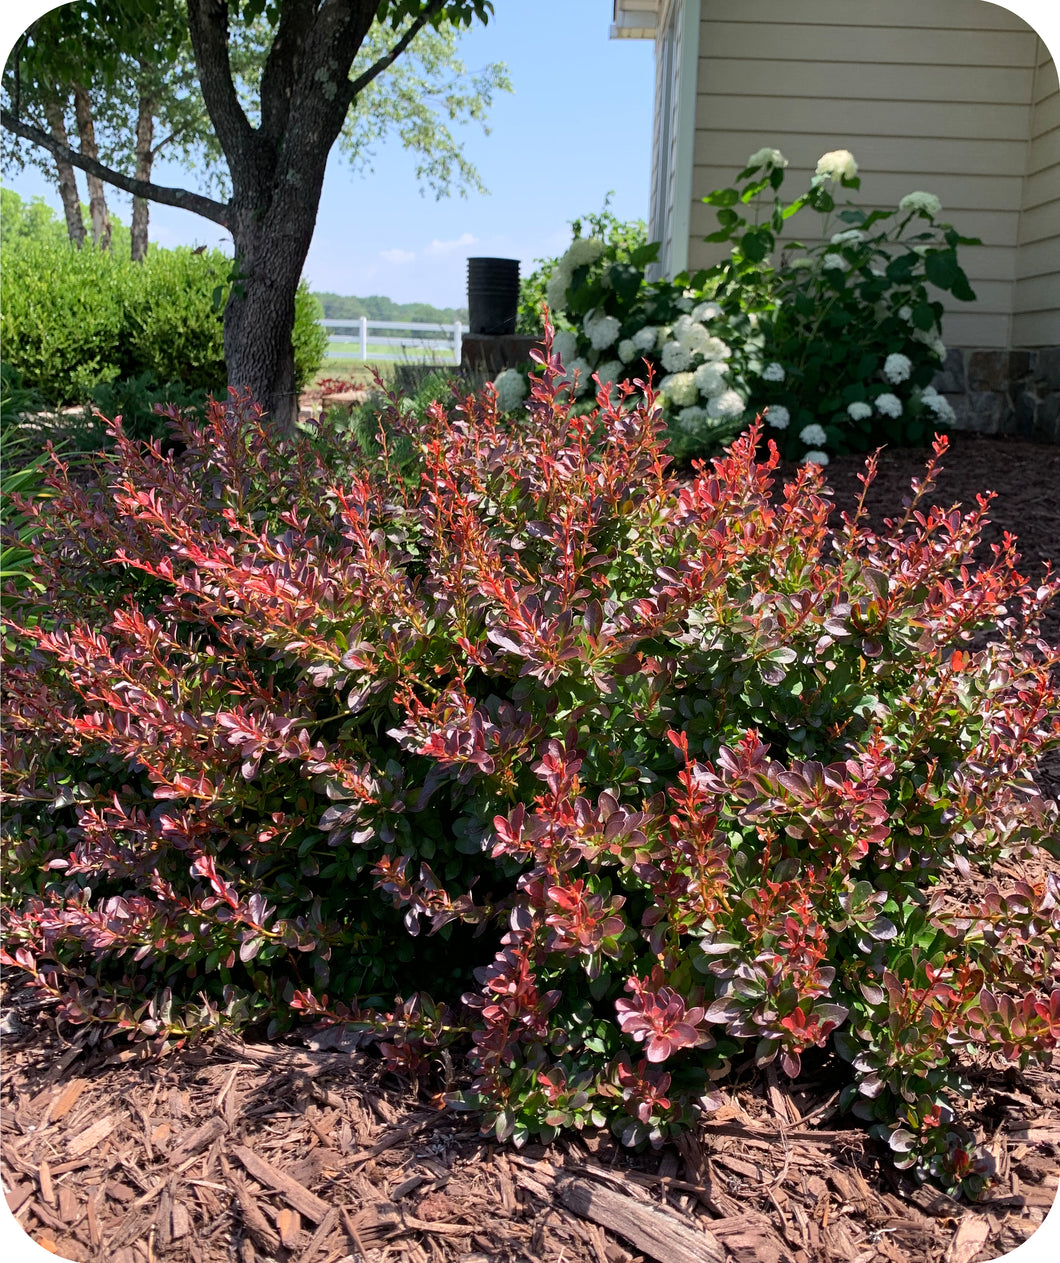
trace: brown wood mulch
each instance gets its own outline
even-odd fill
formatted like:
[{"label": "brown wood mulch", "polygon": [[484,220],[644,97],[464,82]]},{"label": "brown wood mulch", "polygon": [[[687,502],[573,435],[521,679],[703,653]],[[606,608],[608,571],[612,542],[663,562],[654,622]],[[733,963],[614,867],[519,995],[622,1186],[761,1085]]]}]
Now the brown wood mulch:
[{"label": "brown wood mulch", "polygon": [[[982,1263],[1005,1254],[1033,1234],[1054,1202],[1060,1165],[1060,1054],[1045,1068],[969,1063],[974,1092],[967,1109],[997,1163],[997,1177],[983,1202],[967,1205],[894,1170],[875,1142],[838,1114],[830,1063],[797,1085],[738,1066],[724,1105],[691,1134],[657,1152],[630,1154],[605,1135],[584,1135],[519,1151],[481,1139],[473,1120],[436,1108],[433,1099],[384,1074],[372,1055],[217,1039],[152,1060],[123,1044],[92,1046],[22,992],[7,997],[0,1092],[4,1194],[19,1224],[38,1245],[78,1263],[340,1263],[636,1263]],[[1060,449],[957,436],[937,500],[971,503],[977,490],[996,489],[995,526],[1018,533],[1029,568],[1060,553]],[[923,452],[886,452],[869,508],[890,515],[923,465]],[[827,471],[841,505],[857,492],[854,458],[839,458]]]}]

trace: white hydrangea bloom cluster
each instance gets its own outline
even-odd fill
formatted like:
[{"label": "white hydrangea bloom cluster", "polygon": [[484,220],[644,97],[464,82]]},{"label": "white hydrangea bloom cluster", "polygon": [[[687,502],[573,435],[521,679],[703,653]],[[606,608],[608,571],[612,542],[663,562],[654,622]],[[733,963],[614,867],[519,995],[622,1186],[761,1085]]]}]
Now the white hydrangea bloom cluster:
[{"label": "white hydrangea bloom cluster", "polygon": [[655,348],[656,353],[660,353],[665,345],[672,340],[673,332],[671,325],[658,327]]},{"label": "white hydrangea bloom cluster", "polygon": [[611,360],[598,365],[594,371],[601,384],[605,385],[608,383],[617,384],[625,378],[621,362],[617,360]]},{"label": "white hydrangea bloom cluster", "polygon": [[899,212],[920,212],[932,218],[936,217],[941,211],[941,203],[939,198],[933,194],[921,191],[913,191],[903,197],[899,203]]},{"label": "white hydrangea bloom cluster", "polygon": [[826,152],[819,160],[816,169],[816,176],[838,181],[842,179],[853,179],[857,174],[857,164],[850,151],[843,149]]},{"label": "white hydrangea bloom cluster", "polygon": [[847,412],[851,419],[856,421],[867,419],[872,415],[873,410],[871,405],[862,401],[855,401],[848,405]]},{"label": "white hydrangea bloom cluster", "polygon": [[944,360],[948,349],[935,331],[915,329],[913,333],[915,340],[926,344],[940,360]]},{"label": "white hydrangea bloom cluster", "polygon": [[777,148],[765,147],[758,150],[749,156],[746,164],[747,168],[756,167],[765,167],[770,170],[787,168],[789,162]]},{"label": "white hydrangea bloom cluster", "polygon": [[912,310],[908,305],[904,305],[898,309],[897,314],[899,318],[908,323],[912,321]]},{"label": "white hydrangea bloom cluster", "polygon": [[691,372],[684,371],[671,374],[663,378],[659,384],[658,391],[677,408],[682,408],[694,405],[698,396],[694,376]]},{"label": "white hydrangea bloom cluster", "polygon": [[899,384],[909,379],[912,369],[912,362],[906,355],[896,352],[887,356],[883,368],[883,374],[887,381],[893,384]]},{"label": "white hydrangea bloom cluster", "polygon": [[708,360],[695,369],[694,378],[696,386],[700,394],[705,398],[721,393],[727,386],[727,379],[724,366],[721,362],[714,360]]},{"label": "white hydrangea bloom cluster", "polygon": [[743,399],[739,393],[734,390],[730,389],[708,399],[707,404],[708,415],[713,419],[725,419],[737,417],[743,413],[745,405]]},{"label": "white hydrangea bloom cluster", "polygon": [[592,311],[587,314],[583,323],[583,329],[594,350],[603,350],[613,345],[617,338],[621,327],[618,319],[612,316]]},{"label": "white hydrangea bloom cluster", "polygon": [[592,377],[593,369],[583,357],[575,357],[565,366],[568,379],[572,380],[577,373],[577,385],[574,391],[575,397],[582,396],[594,388]]},{"label": "white hydrangea bloom cluster", "polygon": [[573,331],[565,330],[556,330],[553,339],[553,353],[559,356],[565,367],[577,356],[577,336]]},{"label": "white hydrangea bloom cluster", "polygon": [[895,419],[901,416],[903,411],[901,400],[894,394],[890,392],[885,392],[876,397],[875,404],[877,410],[883,415]]},{"label": "white hydrangea bloom cluster", "polygon": [[561,309],[565,306],[567,290],[577,267],[595,262],[604,252],[606,248],[604,242],[598,239],[576,237],[559,261],[546,287],[546,298],[550,309]]},{"label": "white hydrangea bloom cluster", "polygon": [[790,421],[790,413],[788,408],[782,405],[776,404],[771,404],[767,406],[766,417],[767,423],[774,428],[780,430],[788,429]]},{"label": "white hydrangea bloom cluster", "polygon": [[805,426],[800,432],[799,439],[809,447],[822,446],[826,441],[827,437],[823,427],[816,423],[812,423]]},{"label": "white hydrangea bloom cluster", "polygon": [[619,359],[623,364],[628,364],[637,358],[637,346],[633,339],[626,339],[620,340],[617,351]]},{"label": "white hydrangea bloom cluster", "polygon": [[765,366],[761,374],[762,380],[772,382],[783,382],[786,377],[786,372],[783,366],[778,362],[774,361]]},{"label": "white hydrangea bloom cluster", "polygon": [[692,321],[698,323],[703,323],[716,318],[722,314],[722,308],[717,302],[711,301],[706,301],[693,308],[690,314]]},{"label": "white hydrangea bloom cluster", "polygon": [[829,464],[829,457],[826,452],[819,450],[810,450],[805,453],[801,460],[800,464],[815,464],[823,468]]},{"label": "white hydrangea bloom cluster", "polygon": [[646,326],[636,332],[631,339],[636,349],[645,352],[650,352],[655,350],[659,332],[658,328],[653,326]]},{"label": "white hydrangea bloom cluster", "polygon": [[674,340],[666,343],[662,349],[660,360],[667,373],[681,373],[688,369],[691,363],[691,356],[689,352],[679,341]]},{"label": "white hydrangea bloom cluster", "polygon": [[956,415],[949,401],[942,395],[938,393],[934,386],[929,385],[921,391],[921,400],[934,414],[939,421],[950,423],[956,421]]},{"label": "white hydrangea bloom cluster", "polygon": [[720,341],[711,336],[704,324],[694,321],[690,315],[682,315],[673,325],[673,338],[691,355],[697,355],[709,358],[719,358],[716,354],[710,353],[710,347]]},{"label": "white hydrangea bloom cluster", "polygon": [[502,371],[494,380],[492,384],[497,393],[497,406],[500,411],[507,412],[514,410],[528,396],[528,385],[525,376],[516,369],[509,368]]}]

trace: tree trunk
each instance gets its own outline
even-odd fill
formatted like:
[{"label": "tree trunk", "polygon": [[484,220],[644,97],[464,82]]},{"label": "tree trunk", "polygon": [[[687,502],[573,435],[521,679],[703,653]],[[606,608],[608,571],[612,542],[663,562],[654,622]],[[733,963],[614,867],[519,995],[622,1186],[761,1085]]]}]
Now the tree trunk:
[{"label": "tree trunk", "polygon": [[[135,145],[135,177],[146,182],[150,182],[154,155],[152,148],[154,129],[154,117],[155,101],[145,92],[139,93]],[[149,200],[134,196],[132,200],[131,261],[142,261],[147,254],[149,219]]]},{"label": "tree trunk", "polygon": [[[82,249],[85,237],[85,229],[74,169],[71,164],[56,158],[55,162],[59,189],[65,215],[69,239],[77,249]],[[64,146],[69,144],[62,105],[57,101],[49,101],[43,106],[49,129],[54,139]]]},{"label": "tree trunk", "polygon": [[[98,176],[88,175],[87,179],[94,243],[102,249],[110,249],[111,226],[107,210],[103,182]],[[95,136],[90,99],[87,91],[81,84],[73,83],[73,89],[76,120],[79,134],[81,151],[85,156],[98,161],[99,157]]]},{"label": "tree trunk", "polygon": [[235,214],[232,228],[235,247],[234,277],[224,317],[224,344],[229,388],[249,391],[281,430],[292,431],[299,416],[292,339],[295,311],[295,296],[315,225],[315,206],[297,205],[297,199],[279,199],[265,216],[255,213],[255,198],[245,200],[243,212]]}]

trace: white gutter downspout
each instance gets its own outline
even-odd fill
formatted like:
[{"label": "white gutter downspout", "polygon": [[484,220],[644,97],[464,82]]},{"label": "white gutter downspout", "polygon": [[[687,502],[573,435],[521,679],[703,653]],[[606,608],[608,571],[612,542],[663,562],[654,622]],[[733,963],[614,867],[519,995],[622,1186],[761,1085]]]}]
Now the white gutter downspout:
[{"label": "white gutter downspout", "polygon": [[681,20],[680,62],[678,74],[677,129],[675,151],[674,194],[668,265],[670,277],[687,270],[690,250],[690,233],[698,75],[699,37],[701,14],[701,0],[683,0]]}]

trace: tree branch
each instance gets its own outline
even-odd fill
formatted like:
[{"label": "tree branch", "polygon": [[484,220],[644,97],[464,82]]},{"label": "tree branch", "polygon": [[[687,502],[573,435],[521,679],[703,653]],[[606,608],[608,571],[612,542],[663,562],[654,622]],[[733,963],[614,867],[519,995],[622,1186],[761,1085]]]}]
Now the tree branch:
[{"label": "tree branch", "polygon": [[229,53],[229,17],[227,0],[187,0],[188,26],[201,90],[208,114],[228,163],[235,187],[239,186],[254,148],[255,133],[240,103],[232,77]]},{"label": "tree branch", "polygon": [[416,18],[410,28],[392,48],[354,80],[350,81],[347,91],[347,106],[353,102],[361,91],[392,64],[408,46],[416,35],[430,19],[444,7],[445,0],[432,0],[431,4]]},{"label": "tree branch", "polygon": [[48,151],[60,160],[68,163],[130,194],[190,211],[227,228],[229,224],[229,206],[209,198],[186,190],[161,186],[127,176],[60,143],[38,128],[25,123],[4,109],[0,114],[0,123],[6,130]]}]

